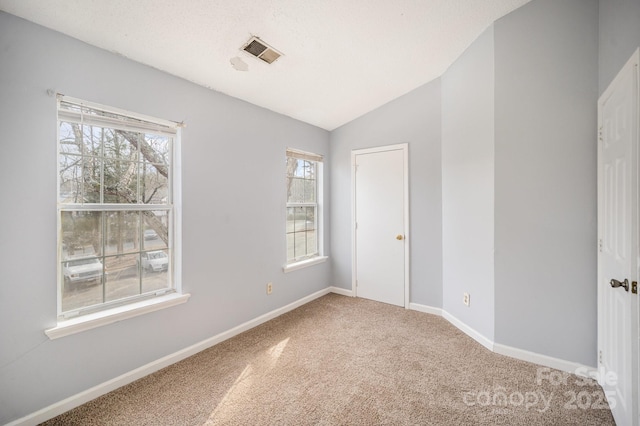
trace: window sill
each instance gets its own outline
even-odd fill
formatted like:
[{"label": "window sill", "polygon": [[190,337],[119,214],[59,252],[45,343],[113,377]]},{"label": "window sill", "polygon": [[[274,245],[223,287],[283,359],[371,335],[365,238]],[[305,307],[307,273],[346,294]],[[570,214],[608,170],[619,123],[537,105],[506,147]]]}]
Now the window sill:
[{"label": "window sill", "polygon": [[311,266],[325,262],[329,258],[326,256],[318,256],[312,258],[297,262],[288,264],[283,267],[283,272],[286,273],[290,272]]},{"label": "window sill", "polygon": [[113,323],[144,314],[184,303],[189,299],[190,294],[179,294],[173,293],[168,295],[138,302],[123,306],[73,318],[68,320],[58,321],[57,326],[50,329],[45,330],[45,334],[52,340]]}]

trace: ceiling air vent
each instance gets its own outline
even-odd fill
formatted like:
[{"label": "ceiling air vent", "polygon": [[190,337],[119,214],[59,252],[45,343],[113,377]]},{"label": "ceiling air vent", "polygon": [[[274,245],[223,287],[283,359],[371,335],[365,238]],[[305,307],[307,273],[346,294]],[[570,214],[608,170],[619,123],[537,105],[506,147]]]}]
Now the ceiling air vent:
[{"label": "ceiling air vent", "polygon": [[247,43],[241,49],[256,57],[270,64],[277,60],[283,54],[268,45],[257,37],[251,37]]}]

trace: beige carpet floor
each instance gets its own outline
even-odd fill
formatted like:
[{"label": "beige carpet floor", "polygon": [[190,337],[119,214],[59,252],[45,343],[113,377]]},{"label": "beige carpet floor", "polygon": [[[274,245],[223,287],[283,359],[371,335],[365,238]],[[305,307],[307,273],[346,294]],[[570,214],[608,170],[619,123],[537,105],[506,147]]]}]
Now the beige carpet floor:
[{"label": "beige carpet floor", "polygon": [[614,425],[600,387],[594,382],[490,352],[440,317],[366,300],[329,294],[264,324],[48,421],[47,425],[425,425]]}]

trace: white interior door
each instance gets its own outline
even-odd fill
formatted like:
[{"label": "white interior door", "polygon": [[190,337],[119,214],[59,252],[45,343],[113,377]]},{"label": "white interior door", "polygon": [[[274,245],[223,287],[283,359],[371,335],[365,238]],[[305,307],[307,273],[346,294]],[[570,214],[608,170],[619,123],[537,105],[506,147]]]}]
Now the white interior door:
[{"label": "white interior door", "polygon": [[352,155],[354,169],[353,173],[354,189],[354,260],[353,264],[354,278],[354,288],[356,296],[405,307],[408,299],[408,224],[407,207],[408,203],[407,166],[407,144],[387,147],[354,151]]},{"label": "white interior door", "polygon": [[620,425],[638,425],[638,329],[637,294],[633,294],[633,284],[638,281],[638,127],[638,51],[602,95],[598,104],[599,132],[598,155],[598,227],[599,248],[598,265],[598,354],[601,383],[606,392],[616,423]]}]

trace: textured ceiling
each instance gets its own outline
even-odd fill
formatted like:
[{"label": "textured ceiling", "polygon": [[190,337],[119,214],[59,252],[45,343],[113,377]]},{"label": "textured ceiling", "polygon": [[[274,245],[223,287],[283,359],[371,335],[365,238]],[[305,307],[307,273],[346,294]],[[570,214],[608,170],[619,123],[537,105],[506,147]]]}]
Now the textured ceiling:
[{"label": "textured ceiling", "polygon": [[[441,75],[456,58],[495,20],[524,4],[530,0],[104,0],[0,0],[0,9],[86,42],[199,84],[320,127],[331,130]],[[254,34],[285,55],[269,66],[239,49]]]}]

